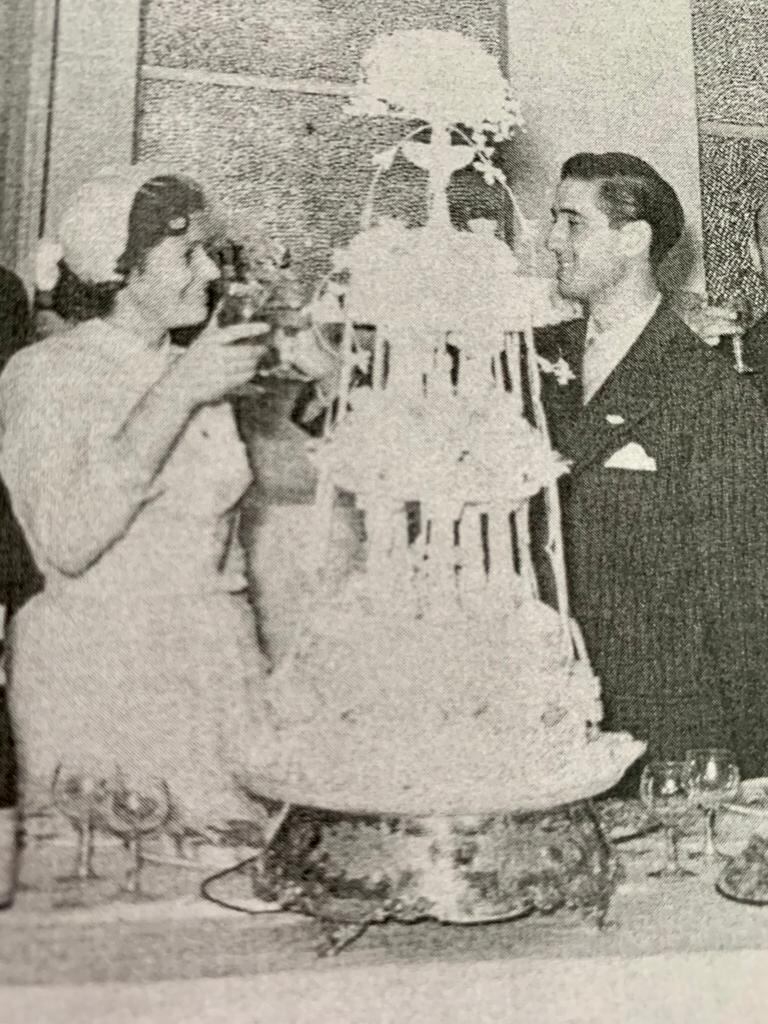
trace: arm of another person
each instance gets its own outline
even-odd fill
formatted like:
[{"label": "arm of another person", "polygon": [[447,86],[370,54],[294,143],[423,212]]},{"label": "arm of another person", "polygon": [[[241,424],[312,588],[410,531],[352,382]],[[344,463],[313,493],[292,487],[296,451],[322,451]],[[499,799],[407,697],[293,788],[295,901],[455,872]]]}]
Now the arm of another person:
[{"label": "arm of another person", "polygon": [[[132,407],[116,430],[102,406],[104,399],[98,372],[109,374],[110,364],[59,365],[43,346],[17,356],[0,379],[0,417],[2,421],[0,464],[18,517],[30,537],[35,550],[64,574],[81,575],[127,532],[136,516],[158,493],[158,476],[193,411],[203,403],[217,400],[254,374],[259,356],[256,346],[230,344],[242,335],[243,325],[205,332]],[[252,336],[255,325],[247,325]]]}]

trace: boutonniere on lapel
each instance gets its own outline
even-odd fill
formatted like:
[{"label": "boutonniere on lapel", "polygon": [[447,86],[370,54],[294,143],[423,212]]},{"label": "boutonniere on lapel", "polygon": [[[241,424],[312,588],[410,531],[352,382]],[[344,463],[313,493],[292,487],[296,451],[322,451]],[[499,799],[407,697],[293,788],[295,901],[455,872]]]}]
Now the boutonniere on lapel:
[{"label": "boutonniere on lapel", "polygon": [[575,374],[566,360],[561,355],[555,363],[542,356],[537,355],[537,362],[540,370],[544,373],[551,374],[560,386],[565,386],[571,381],[577,379]]}]

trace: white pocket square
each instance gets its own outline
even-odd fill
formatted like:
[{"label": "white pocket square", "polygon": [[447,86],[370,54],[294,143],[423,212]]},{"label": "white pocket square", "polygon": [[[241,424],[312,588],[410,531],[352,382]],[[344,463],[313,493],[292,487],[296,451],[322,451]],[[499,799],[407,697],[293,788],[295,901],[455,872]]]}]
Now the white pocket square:
[{"label": "white pocket square", "polygon": [[620,469],[637,471],[656,472],[657,468],[656,460],[647,454],[643,447],[638,442],[629,442],[606,460],[604,464],[604,468]]}]

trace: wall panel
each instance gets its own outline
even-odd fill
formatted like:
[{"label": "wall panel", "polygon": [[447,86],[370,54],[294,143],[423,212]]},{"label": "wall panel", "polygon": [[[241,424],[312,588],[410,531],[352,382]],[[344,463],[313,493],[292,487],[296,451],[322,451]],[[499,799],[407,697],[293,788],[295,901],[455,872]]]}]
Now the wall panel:
[{"label": "wall panel", "polygon": [[703,120],[714,120],[742,124],[768,124],[768,7],[764,0],[692,0],[693,35],[696,58],[696,69],[699,115]]},{"label": "wall panel", "polygon": [[768,5],[762,0],[692,0],[698,107],[700,118],[704,248],[708,288],[714,297],[723,300],[738,292],[748,296],[759,314],[768,308],[768,293],[751,265],[748,252],[754,210],[768,195]]},{"label": "wall panel", "polygon": [[220,72],[240,72],[290,78],[323,78],[348,82],[355,81],[360,57],[376,34],[404,28],[456,29],[480,40],[490,52],[498,52],[500,45],[498,0],[374,0],[201,0],[148,0],[144,20],[144,64],[189,68]]},{"label": "wall panel", "polygon": [[766,308],[766,294],[760,278],[752,265],[749,249],[754,212],[759,203],[768,196],[768,139],[729,138],[703,133],[701,141],[702,192],[705,252],[709,293],[720,302],[738,294],[746,295],[759,313]]}]

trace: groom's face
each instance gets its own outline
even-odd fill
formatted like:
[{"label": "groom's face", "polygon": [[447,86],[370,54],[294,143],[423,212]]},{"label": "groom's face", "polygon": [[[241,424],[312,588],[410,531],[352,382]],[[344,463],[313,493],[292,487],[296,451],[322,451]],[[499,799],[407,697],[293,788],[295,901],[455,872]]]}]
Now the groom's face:
[{"label": "groom's face", "polygon": [[599,205],[599,183],[566,177],[558,186],[552,210],[552,224],[547,241],[548,247],[556,256],[558,290],[562,296],[586,303],[595,302],[610,292],[626,273],[626,261],[620,227],[611,227],[608,216]]}]

